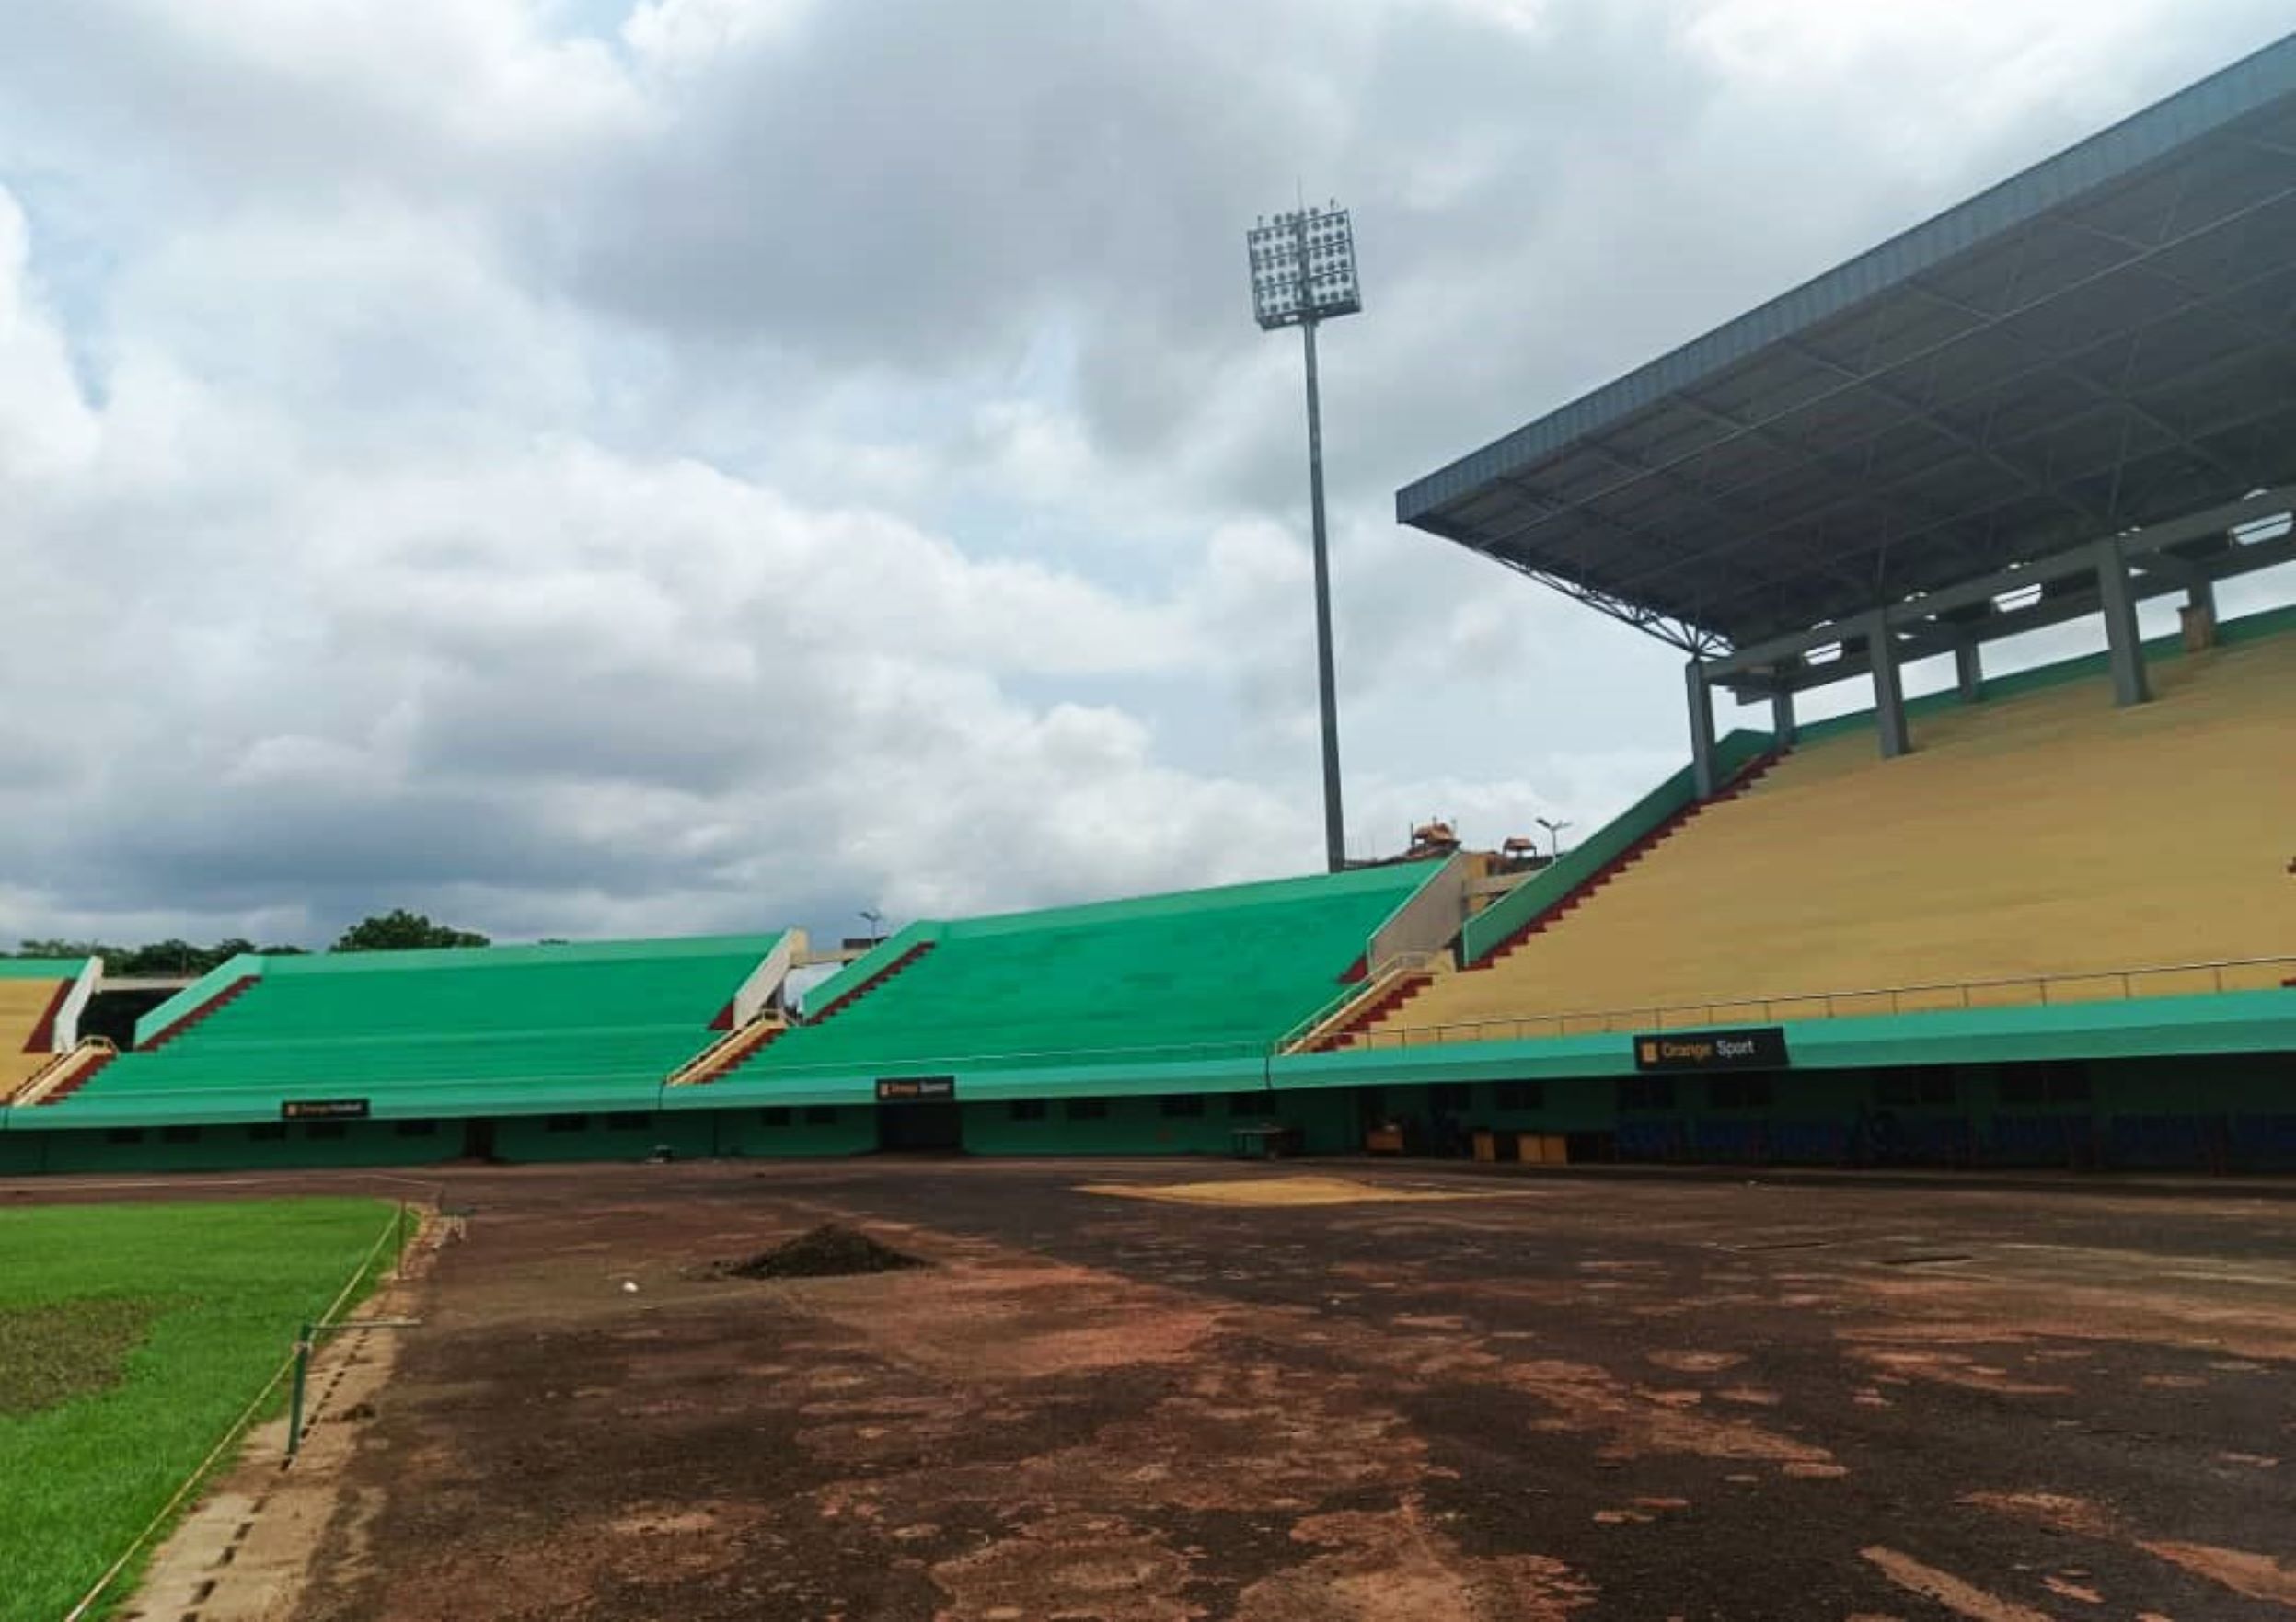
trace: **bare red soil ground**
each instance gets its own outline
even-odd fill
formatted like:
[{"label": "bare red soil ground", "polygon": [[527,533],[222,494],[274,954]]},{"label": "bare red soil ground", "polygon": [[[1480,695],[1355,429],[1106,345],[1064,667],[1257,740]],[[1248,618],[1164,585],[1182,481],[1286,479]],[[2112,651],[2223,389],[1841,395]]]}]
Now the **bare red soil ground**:
[{"label": "bare red soil ground", "polygon": [[[1082,1191],[1082,1186],[1267,1179],[1300,1168],[875,1161],[832,1165],[535,1168],[448,1173],[447,1203],[469,1209],[467,1238],[442,1252],[390,1383],[375,1397],[297,1614],[306,1622],[447,1618],[1240,1619],[1245,1622],[1590,1618],[2264,1618],[2296,1614],[2296,1202],[2209,1194],[1598,1179],[1480,1178],[1427,1168],[1316,1167],[1310,1174],[1456,1199],[1316,1204],[1184,1204]],[[789,1283],[711,1277],[709,1270],[834,1218],[937,1264],[920,1271]]]}]

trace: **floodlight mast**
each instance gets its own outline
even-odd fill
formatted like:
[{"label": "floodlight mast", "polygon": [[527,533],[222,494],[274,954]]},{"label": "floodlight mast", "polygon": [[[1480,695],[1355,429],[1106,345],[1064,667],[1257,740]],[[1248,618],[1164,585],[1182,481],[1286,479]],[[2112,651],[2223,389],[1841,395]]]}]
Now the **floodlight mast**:
[{"label": "floodlight mast", "polygon": [[1259,221],[1247,234],[1256,320],[1264,331],[1297,324],[1303,336],[1327,867],[1336,873],[1346,864],[1336,711],[1336,698],[1315,328],[1323,320],[1361,310],[1349,214],[1334,203],[1324,209],[1302,208]]}]

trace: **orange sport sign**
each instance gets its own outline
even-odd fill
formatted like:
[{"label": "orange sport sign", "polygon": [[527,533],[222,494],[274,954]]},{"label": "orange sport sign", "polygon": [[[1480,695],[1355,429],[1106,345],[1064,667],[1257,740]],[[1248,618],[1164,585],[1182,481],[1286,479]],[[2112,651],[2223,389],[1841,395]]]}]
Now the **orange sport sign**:
[{"label": "orange sport sign", "polygon": [[879,1103],[948,1101],[956,1099],[956,1079],[949,1076],[879,1078],[875,1085],[875,1099]]},{"label": "orange sport sign", "polygon": [[1783,1028],[1775,1026],[1722,1030],[1687,1030],[1637,1035],[1633,1040],[1635,1066],[1638,1072],[1684,1072],[1779,1069],[1788,1066],[1790,1059]]},{"label": "orange sport sign", "polygon": [[363,1120],[370,1118],[370,1104],[367,1099],[333,1098],[314,1099],[285,1099],[280,1103],[280,1118],[283,1121],[329,1121]]}]

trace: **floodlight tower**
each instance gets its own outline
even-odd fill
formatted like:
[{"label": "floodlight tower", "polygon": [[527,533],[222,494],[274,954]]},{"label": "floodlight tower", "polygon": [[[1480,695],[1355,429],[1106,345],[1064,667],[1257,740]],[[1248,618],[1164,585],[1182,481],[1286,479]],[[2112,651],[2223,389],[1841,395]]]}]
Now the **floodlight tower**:
[{"label": "floodlight tower", "polygon": [[1361,306],[1349,213],[1333,203],[1322,209],[1304,207],[1261,220],[1247,232],[1255,317],[1263,331],[1297,325],[1303,334],[1327,864],[1334,873],[1346,865],[1340,770],[1315,329],[1321,320],[1359,312]]}]

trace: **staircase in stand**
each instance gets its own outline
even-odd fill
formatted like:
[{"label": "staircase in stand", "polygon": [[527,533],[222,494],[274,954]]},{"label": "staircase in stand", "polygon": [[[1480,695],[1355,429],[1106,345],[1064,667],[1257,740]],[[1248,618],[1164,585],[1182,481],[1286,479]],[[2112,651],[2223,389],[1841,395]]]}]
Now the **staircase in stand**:
[{"label": "staircase in stand", "polygon": [[1771,749],[1750,759],[1708,799],[1694,800],[1679,809],[1519,927],[1482,960],[1462,972],[1475,972],[1491,967],[1533,936],[1544,933],[1710,808],[1729,802],[1742,796],[1783,757],[1784,749]]},{"label": "staircase in stand", "polygon": [[1333,1052],[1353,1045],[1358,1034],[1395,1011],[1434,982],[1435,974],[1425,971],[1413,971],[1397,976],[1386,988],[1366,1001],[1341,1024],[1319,1037],[1307,1051],[1313,1052]]},{"label": "staircase in stand", "polygon": [[759,1019],[724,1037],[668,1078],[669,1087],[707,1086],[732,1073],[786,1033],[790,1027],[779,1018]]},{"label": "staircase in stand", "polygon": [[256,984],[259,977],[250,975],[235,979],[220,993],[170,1025],[142,1045],[141,1051],[148,1052],[164,1046],[209,1018],[240,996]]},{"label": "staircase in stand", "polygon": [[923,941],[911,946],[878,972],[843,993],[821,1008],[808,1013],[805,1022],[810,1024],[819,1023],[880,987],[902,972],[932,949],[934,942]]},{"label": "staircase in stand", "polygon": [[17,1107],[44,1107],[63,1101],[92,1080],[118,1056],[115,1045],[103,1038],[90,1038],[57,1058],[29,1079],[13,1100]]}]

